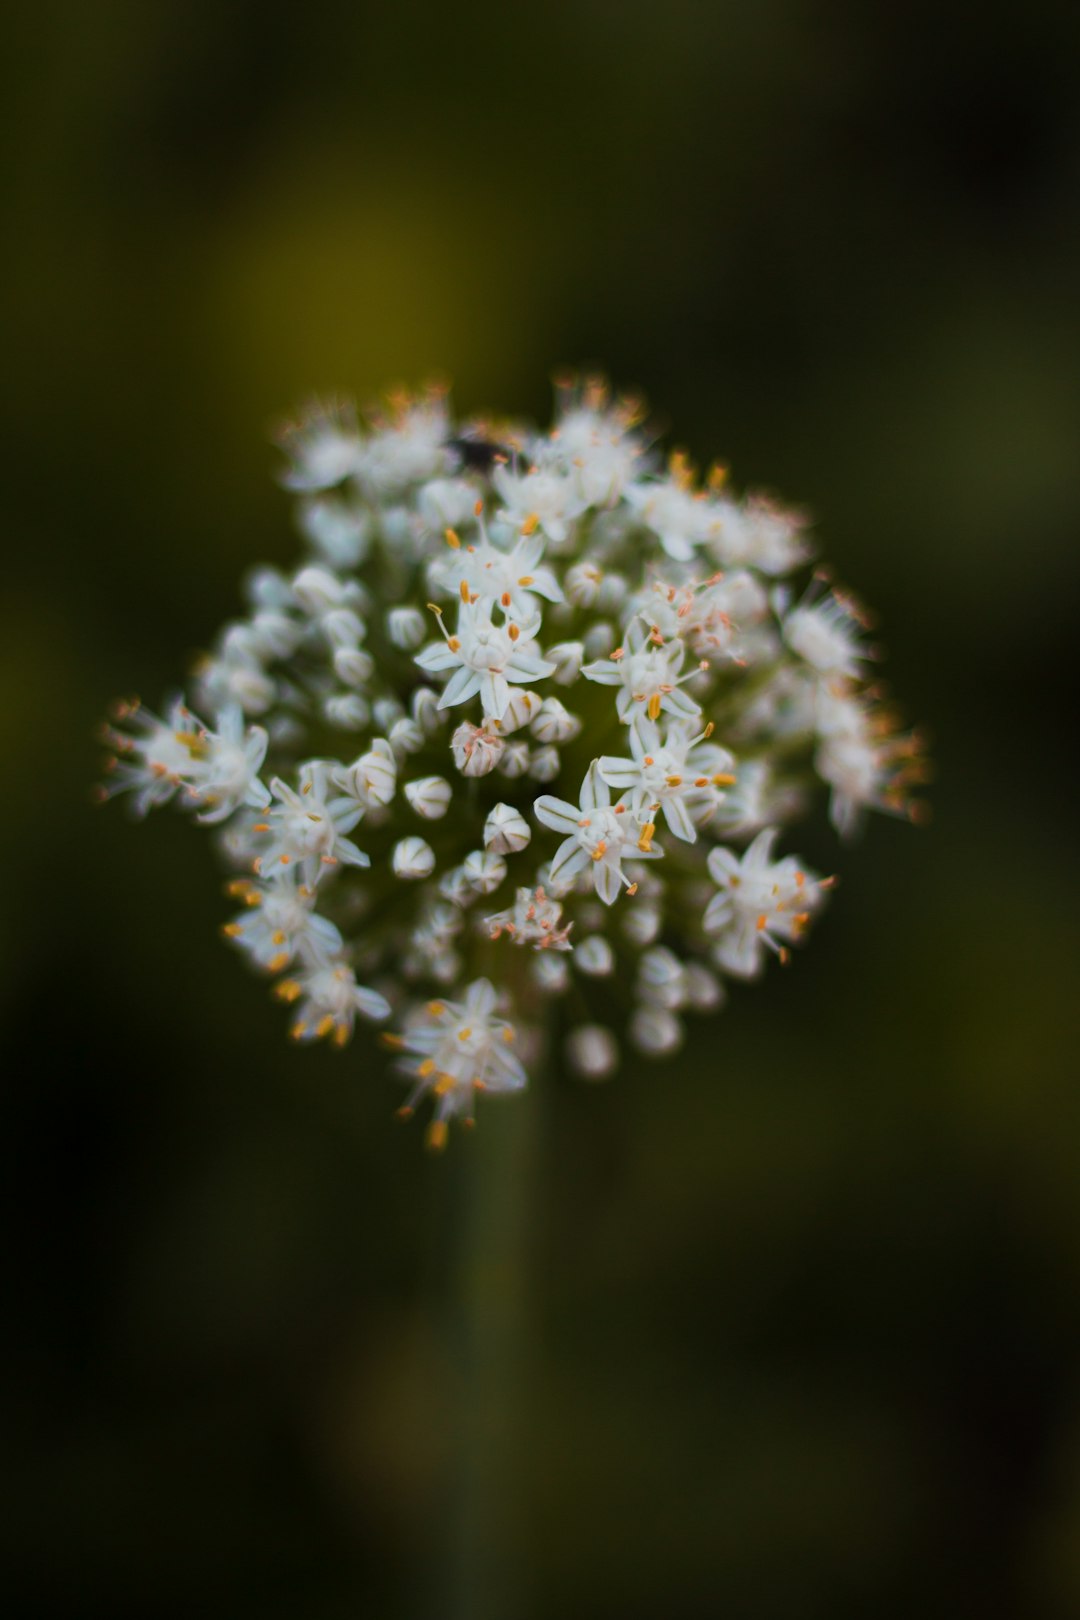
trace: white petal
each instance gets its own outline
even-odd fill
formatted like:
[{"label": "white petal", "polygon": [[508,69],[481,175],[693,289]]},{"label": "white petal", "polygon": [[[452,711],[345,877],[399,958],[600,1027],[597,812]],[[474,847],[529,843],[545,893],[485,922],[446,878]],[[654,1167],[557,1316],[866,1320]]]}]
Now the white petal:
[{"label": "white petal", "polygon": [[542,795],[535,800],[534,812],[542,824],[557,832],[576,835],[581,818],[581,809],[550,795]]}]

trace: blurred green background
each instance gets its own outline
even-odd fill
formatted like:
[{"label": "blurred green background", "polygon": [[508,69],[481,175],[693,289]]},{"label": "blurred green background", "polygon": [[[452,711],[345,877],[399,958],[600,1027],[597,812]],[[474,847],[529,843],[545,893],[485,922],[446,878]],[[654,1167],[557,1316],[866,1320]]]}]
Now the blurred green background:
[{"label": "blurred green background", "polygon": [[[1039,0],[1003,8],[797,0],[551,0],[543,7],[38,0],[7,7],[3,66],[5,578],[0,623],[6,884],[0,935],[5,1026],[0,1533],[4,1614],[32,1616],[576,1617],[1070,1617],[1080,1613],[1080,1118],[1077,1081],[1074,670],[1080,482],[1080,10]],[[593,1088],[557,1078],[433,1163],[390,1115],[400,1096],[370,1045],[339,1055],[288,1050],[281,1013],[214,935],[225,909],[207,844],[176,817],[133,828],[118,807],[92,812],[96,722],[113,694],[136,690],[155,703],[236,606],[242,569],[295,552],[268,426],[315,391],[358,393],[448,373],[459,405],[547,417],[552,369],[584,362],[640,388],[681,444],[814,511],[826,556],[880,610],[893,688],[933,734],[939,772],[928,831],[882,821],[842,851],[815,825],[799,843],[844,882],[806,955],[697,1031],[684,1059]]]}]

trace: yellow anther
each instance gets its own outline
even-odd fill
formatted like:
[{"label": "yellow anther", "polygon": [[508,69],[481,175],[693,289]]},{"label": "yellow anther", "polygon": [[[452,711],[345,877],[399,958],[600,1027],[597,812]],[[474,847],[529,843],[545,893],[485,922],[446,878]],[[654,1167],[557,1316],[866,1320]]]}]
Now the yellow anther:
[{"label": "yellow anther", "polygon": [[600,840],[597,844],[592,852],[592,859],[596,862],[600,861],[606,853],[607,847],[605,840]]},{"label": "yellow anther", "polygon": [[337,1047],[342,1048],[347,1042],[349,1035],[349,1030],[345,1024],[338,1024],[335,1029],[333,1037],[334,1043]]},{"label": "yellow anther", "polygon": [[420,1062],[417,1072],[419,1078],[426,1079],[435,1072],[436,1066],[434,1059],[429,1057]]},{"label": "yellow anther", "polygon": [[524,587],[530,587],[534,582],[534,576],[528,575],[520,577],[518,581],[519,586]]},{"label": "yellow anther", "polygon": [[289,959],[288,953],[282,952],[274,956],[267,965],[267,970],[272,973],[280,972],[288,965]]},{"label": "yellow anther", "polygon": [[471,1026],[466,1026],[458,1032],[458,1039],[463,1042],[468,1040],[472,1034]]},{"label": "yellow anther", "polygon": [[398,1034],[386,1031],[381,1033],[379,1039],[384,1048],[394,1051],[400,1051],[404,1046],[403,1038]]},{"label": "yellow anther", "polygon": [[666,778],[667,785],[671,787],[678,787],[682,785],[683,778],[679,775],[668,775]]},{"label": "yellow anther", "polygon": [[649,853],[656,830],[655,823],[650,822],[645,824],[642,828],[640,837],[638,843],[639,850],[643,853]]},{"label": "yellow anther", "polygon": [[463,579],[460,584],[460,595],[462,600],[465,604],[469,604],[470,600],[470,594],[467,582]]},{"label": "yellow anther", "polygon": [[428,1125],[425,1138],[426,1145],[429,1150],[435,1152],[442,1152],[446,1146],[448,1131],[446,1120],[433,1120]]},{"label": "yellow anther", "polygon": [[445,1013],[446,1007],[443,1002],[436,1000],[432,1000],[427,1005],[427,1010],[430,1016],[435,1017],[440,1017]]},{"label": "yellow anther", "polygon": [[516,641],[520,636],[520,627],[515,623],[511,623],[508,627],[508,634],[511,641]]},{"label": "yellow anther", "polygon": [[531,536],[535,531],[539,525],[540,520],[538,513],[531,513],[524,520],[521,531],[524,536]]},{"label": "yellow anther", "polygon": [[735,775],[730,773],[715,773],[712,779],[715,786],[722,786],[733,785],[737,779]]},{"label": "yellow anther", "polygon": [[444,537],[447,544],[451,549],[460,549],[461,545],[461,539],[453,528],[447,528],[444,533]]},{"label": "yellow anther", "polygon": [[317,1038],[324,1038],[334,1026],[335,1021],[333,1015],[327,1014],[316,1024],[315,1033]]},{"label": "yellow anther", "polygon": [[222,932],[226,937],[233,938],[238,937],[241,933],[241,928],[239,924],[235,923],[229,923],[222,926]]},{"label": "yellow anther", "polygon": [[659,693],[654,693],[649,697],[647,708],[648,718],[653,721],[657,720],[661,711],[661,697]]},{"label": "yellow anther", "polygon": [[283,980],[275,987],[273,992],[276,997],[286,1002],[292,1002],[299,998],[302,993],[302,986],[296,980]]},{"label": "yellow anther", "polygon": [[460,640],[456,637],[450,637],[447,644],[450,650],[455,653],[460,650]]}]

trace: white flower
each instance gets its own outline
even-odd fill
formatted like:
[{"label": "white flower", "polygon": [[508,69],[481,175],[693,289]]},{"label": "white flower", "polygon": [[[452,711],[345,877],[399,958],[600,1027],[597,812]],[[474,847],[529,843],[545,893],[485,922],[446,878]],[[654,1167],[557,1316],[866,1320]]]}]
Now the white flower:
[{"label": "white flower", "polygon": [[498,940],[504,933],[518,946],[528,945],[537,950],[569,951],[571,947],[568,936],[572,925],[563,921],[561,904],[548,896],[544,888],[540,886],[534,889],[523,887],[517,889],[514,906],[485,918],[491,940]]},{"label": "white flower", "polygon": [[649,719],[656,720],[663,712],[678,718],[696,719],[701,712],[699,706],[680,687],[688,677],[680,674],[686,649],[681,641],[658,642],[652,638],[640,620],[634,619],[627,632],[624,646],[615,649],[610,659],[596,661],[583,667],[582,673],[590,680],[620,688],[615,703],[620,720],[627,721],[638,705]]},{"label": "white flower", "polygon": [[508,467],[496,466],[493,475],[493,483],[502,502],[506,518],[527,535],[538,529],[559,547],[568,540],[571,523],[585,510],[586,503],[569,477],[550,470],[544,471],[534,467],[524,474],[513,473]]},{"label": "white flower", "polygon": [[642,520],[658,537],[665,553],[675,561],[688,563],[707,536],[716,520],[709,504],[703,496],[695,495],[682,476],[675,476],[665,482],[633,483],[626,491],[626,499]]},{"label": "white flower", "polygon": [[343,943],[339,930],[330,920],[315,911],[315,893],[298,885],[294,877],[287,873],[261,885],[240,879],[230,885],[230,892],[243,900],[248,909],[225,926],[224,932],[247,952],[257,966],[273,974],[283,971],[299,952],[321,957],[334,956],[342,951]]},{"label": "white flower", "polygon": [[435,1100],[435,1115],[428,1128],[427,1143],[436,1150],[445,1145],[448,1120],[454,1116],[472,1120],[476,1092],[495,1094],[520,1090],[526,1083],[526,1073],[513,1048],[516,1033],[510,1022],[495,1016],[496,994],[489,980],[481,978],[470,984],[463,1002],[433,1000],[405,1029],[398,1042],[407,1060],[405,1067],[416,1083],[402,1112],[411,1114],[421,1096],[430,1093]]},{"label": "white flower", "polygon": [[406,798],[413,810],[424,819],[431,820],[441,819],[446,813],[452,800],[453,791],[449,782],[438,776],[429,776],[406,783],[404,789]]},{"label": "white flower", "polygon": [[297,491],[317,491],[334,487],[355,473],[359,464],[361,444],[357,429],[355,414],[350,408],[333,404],[315,405],[303,421],[286,426],[281,432],[279,441],[291,464],[281,475],[281,481],[287,488]]},{"label": "white flower", "polygon": [[554,666],[530,652],[531,638],[539,627],[539,618],[524,622],[509,621],[498,626],[493,621],[491,603],[482,599],[461,603],[456,631],[452,636],[444,631],[445,643],[431,643],[414,661],[429,674],[453,670],[439,700],[440,709],[458,704],[480,694],[486,717],[500,721],[510,702],[510,683],[528,683],[551,673]]},{"label": "white flower", "polygon": [[449,531],[450,547],[432,570],[435,581],[440,587],[465,600],[480,598],[497,604],[510,619],[534,626],[538,625],[536,596],[555,603],[562,601],[562,591],[552,570],[542,564],[544,537],[536,531],[518,536],[510,548],[505,550],[493,544],[485,537],[475,544],[462,545],[456,533]]},{"label": "white flower", "polygon": [[613,904],[623,885],[632,891],[636,886],[622,871],[623,860],[653,858],[663,853],[641,837],[625,802],[612,809],[610,791],[594,760],[583,781],[579,807],[545,794],[536,800],[535,813],[543,825],[566,835],[551,865],[551,880],[559,887],[567,886],[592,863],[592,876],[597,895],[607,905]]},{"label": "white flower", "polygon": [[272,779],[271,790],[278,803],[271,808],[263,825],[269,837],[254,866],[259,875],[270,877],[278,867],[298,862],[304,883],[314,887],[326,869],[341,864],[364,867],[371,865],[369,857],[346,837],[361,818],[364,810],[352,796],[329,797],[333,770],[325,761],[312,761],[300,767],[298,792],[279,778]]},{"label": "white flower", "polygon": [[451,469],[453,457],[446,444],[451,432],[445,398],[433,392],[425,399],[414,401],[403,399],[392,400],[390,417],[365,443],[358,473],[366,488],[381,498],[402,492],[411,485],[437,477]]},{"label": "white flower", "polygon": [[617,1069],[619,1057],[617,1044],[610,1030],[598,1025],[583,1025],[572,1031],[566,1041],[567,1058],[571,1066],[582,1078],[595,1081],[606,1079]]},{"label": "white flower", "polygon": [[107,766],[112,778],[106,796],[127,792],[133,793],[134,810],[139,816],[169,801],[180,787],[193,784],[206,729],[179,699],[170,708],[168,721],[162,721],[137,702],[117,706],[116,718],[120,723],[135,727],[134,737],[111,727],[105,729],[104,739],[114,753]]},{"label": "white flower", "polygon": [[[672,834],[691,843],[696,839],[693,811],[702,807],[702,797],[734,782],[732,756],[718,746],[705,744],[706,731],[693,738],[685,726],[670,725],[665,739],[656,723],[637,717],[627,730],[632,758],[601,756],[599,771],[610,787],[629,793],[631,807],[638,822],[650,822],[657,810],[661,811]],[[711,807],[711,799],[704,800],[704,808]]]},{"label": "white flower", "polygon": [[410,836],[398,842],[394,847],[392,853],[392,869],[397,877],[407,880],[423,879],[431,875],[435,865],[435,855],[429,845],[422,839],[416,836]]},{"label": "white flower", "polygon": [[281,1000],[300,1003],[289,1030],[294,1039],[305,1041],[331,1037],[336,1045],[343,1046],[351,1036],[357,1014],[371,1021],[380,1021],[390,1016],[391,1008],[386,998],[375,990],[357,984],[353,971],[346,963],[319,962],[294,978],[280,982],[274,991]]},{"label": "white flower", "polygon": [[513,806],[500,802],[493,807],[485,820],[483,837],[485,846],[499,854],[516,853],[525,848],[531,839],[531,829],[520,811]]},{"label": "white flower", "polygon": [[241,806],[262,810],[270,803],[270,794],[256,775],[266,755],[269,734],[260,726],[245,727],[242,712],[238,705],[231,705],[219,715],[216,732],[204,731],[190,748],[193,755],[190,785],[203,807],[198,819],[207,824],[222,822]]},{"label": "white flower", "polygon": [[771,853],[778,834],[774,827],[760,833],[740,858],[722,845],[712,851],[708,860],[709,873],[718,888],[704,915],[704,930],[719,935],[714,953],[718,964],[736,977],[749,978],[761,973],[766,946],[785,959],[787,944],[800,938],[821,899],[821,883],[791,855],[774,862]]},{"label": "white flower", "polygon": [[857,676],[861,662],[867,655],[860,642],[859,628],[852,602],[832,594],[815,603],[802,602],[788,612],[783,623],[784,637],[791,649],[823,675]]}]

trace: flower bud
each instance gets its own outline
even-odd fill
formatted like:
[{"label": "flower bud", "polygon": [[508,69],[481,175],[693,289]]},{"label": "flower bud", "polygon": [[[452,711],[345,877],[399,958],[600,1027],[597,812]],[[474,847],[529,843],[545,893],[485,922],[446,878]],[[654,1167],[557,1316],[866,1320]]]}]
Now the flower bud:
[{"label": "flower bud", "polygon": [[584,642],[579,641],[569,641],[555,644],[547,650],[546,657],[556,665],[551,678],[556,684],[571,685],[578,679],[585,654]]},{"label": "flower bud", "polygon": [[725,999],[725,989],[719,978],[700,962],[690,962],[685,965],[685,984],[687,1005],[696,1012],[703,1013],[713,1012],[719,1008]]},{"label": "flower bud", "polygon": [[427,633],[427,628],[422,614],[414,607],[405,606],[391,609],[386,618],[386,627],[388,638],[394,646],[406,651],[412,651],[418,648],[423,642]]},{"label": "flower bud", "polygon": [[662,921],[659,911],[652,905],[640,903],[626,909],[622,919],[623,932],[634,945],[643,946],[650,944],[657,936],[660,930]]},{"label": "flower bud", "polygon": [[588,609],[595,604],[603,576],[601,571],[594,563],[582,562],[572,566],[567,570],[564,583],[564,590],[567,600],[576,607]]},{"label": "flower bud", "polygon": [[669,1011],[661,1007],[639,1007],[631,1017],[629,1030],[631,1040],[640,1052],[650,1057],[660,1057],[672,1054],[681,1046],[684,1032],[680,1021]]},{"label": "flower bud", "polygon": [[485,846],[499,854],[516,853],[527,846],[531,838],[531,829],[519,811],[511,805],[500,802],[494,806],[486,818],[483,837]]},{"label": "flower bud", "polygon": [[643,998],[651,1004],[674,1011],[685,1005],[686,993],[684,967],[675,954],[663,946],[644,951],[639,963],[638,984]]},{"label": "flower bud", "polygon": [[420,837],[412,836],[402,840],[395,845],[392,854],[392,867],[395,874],[404,880],[417,880],[427,878],[433,872],[435,865],[435,855],[429,845]]},{"label": "flower bud", "polygon": [[541,782],[551,782],[558,776],[561,765],[560,757],[557,750],[553,745],[537,749],[532,755],[529,764],[529,774],[532,779]]},{"label": "flower bud", "polygon": [[397,720],[401,718],[405,711],[403,706],[396,698],[384,697],[377,700],[373,707],[373,713],[376,724],[382,732],[388,733]]},{"label": "flower bud", "polygon": [[365,806],[386,805],[392,800],[396,786],[396,762],[390,744],[384,739],[376,739],[370,748],[339,776],[340,784]]},{"label": "flower bud", "polygon": [[389,741],[396,755],[405,756],[419,751],[424,745],[425,740],[423,731],[416,721],[407,717],[402,717],[393,724],[389,732]]},{"label": "flower bud", "polygon": [[277,609],[271,608],[261,608],[254,616],[251,622],[252,635],[260,657],[267,659],[286,659],[295,651],[302,634],[302,628],[296,619]]},{"label": "flower bud", "polygon": [[585,939],[574,949],[573,963],[579,971],[590,976],[606,976],[614,970],[614,954],[611,946],[607,939],[599,935],[594,935]]},{"label": "flower bud", "polygon": [[469,882],[462,865],[458,865],[446,871],[439,880],[439,893],[446,900],[457,907],[467,907],[477,898],[477,892]]},{"label": "flower bud", "polygon": [[370,655],[360,649],[348,647],[340,647],[334,652],[333,660],[335,673],[344,684],[352,686],[363,686],[370,680],[374,670],[374,664]]},{"label": "flower bud", "polygon": [[591,659],[601,659],[607,657],[616,643],[615,630],[609,621],[601,620],[593,624],[586,632],[583,645],[584,655]]},{"label": "flower bud", "polygon": [[454,732],[451,741],[451,749],[455,764],[464,776],[478,777],[490,773],[498,763],[506,746],[503,738],[468,721],[461,723]]},{"label": "flower bud", "polygon": [[566,956],[550,951],[542,951],[533,954],[531,964],[531,973],[541,991],[550,994],[558,994],[564,992],[568,987],[570,980]]},{"label": "flower bud", "polygon": [[507,707],[499,722],[500,732],[506,737],[530,721],[540,708],[541,700],[536,693],[517,687],[512,689]]},{"label": "flower bud", "polygon": [[490,894],[499,886],[506,877],[507,869],[506,862],[500,854],[488,850],[471,852],[463,863],[463,869],[467,880],[479,894]]},{"label": "flower bud", "polygon": [[366,700],[356,692],[330,695],[323,703],[323,713],[326,720],[336,727],[347,730],[361,731],[368,725],[370,718],[370,707]]},{"label": "flower bud", "polygon": [[584,1025],[572,1031],[565,1042],[568,1062],[581,1078],[596,1081],[608,1078],[617,1069],[619,1057],[617,1044],[610,1030],[598,1025]]},{"label": "flower bud", "polygon": [[425,819],[436,820],[445,815],[452,798],[452,788],[446,780],[437,776],[429,776],[406,783],[404,787],[405,796],[414,812]]},{"label": "flower bud", "polygon": [[302,503],[299,512],[299,525],[304,534],[332,567],[347,568],[355,566],[366,554],[370,544],[371,522],[366,513],[348,506],[339,500],[318,498]]},{"label": "flower bud", "polygon": [[512,779],[516,779],[524,775],[529,766],[530,752],[527,742],[519,740],[508,744],[500,761],[499,769],[502,774]]},{"label": "flower bud", "polygon": [[531,723],[532,734],[545,744],[556,744],[569,741],[581,731],[581,720],[567,710],[558,698],[550,697],[544,700]]},{"label": "flower bud", "polygon": [[345,588],[341,581],[329,570],[316,565],[311,565],[299,571],[292,580],[292,592],[297,605],[305,612],[313,616],[327,613],[345,600]]},{"label": "flower bud", "polygon": [[439,729],[442,723],[436,695],[429,687],[419,687],[414,692],[410,701],[410,714],[426,735],[430,736]]},{"label": "flower bud", "polygon": [[332,648],[354,648],[365,636],[366,628],[360,617],[351,608],[339,607],[323,614],[320,623],[320,628]]}]

